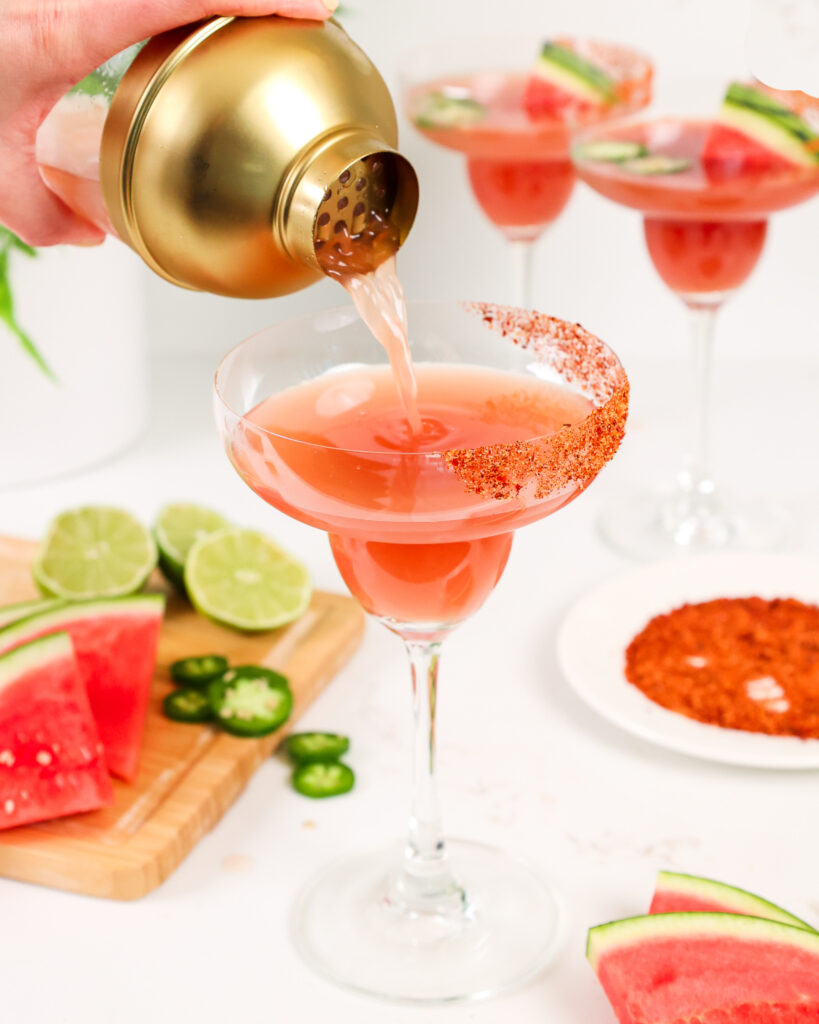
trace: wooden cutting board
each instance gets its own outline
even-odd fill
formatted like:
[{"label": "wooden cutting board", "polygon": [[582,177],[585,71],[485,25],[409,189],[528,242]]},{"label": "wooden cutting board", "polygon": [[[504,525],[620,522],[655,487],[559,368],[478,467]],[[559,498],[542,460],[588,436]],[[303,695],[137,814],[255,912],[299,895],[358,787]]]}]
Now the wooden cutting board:
[{"label": "wooden cutting board", "polygon": [[[197,615],[185,600],[170,594],[159,644],[158,661],[137,778],[130,784],[114,780],[115,806],[67,818],[0,831],[0,876],[90,895],[125,900],[141,898],[164,881],[201,838],[226,812],[257,768],[273,751],[301,714],[354,652],[363,634],[364,615],[357,603],[347,596],[316,592],[305,615],[288,627],[252,637],[221,628]],[[277,669],[289,677],[294,696],[294,711],[287,725],[273,735],[257,740],[234,738],[211,727],[173,723],[162,715],[161,701],[172,688],[168,666],[183,656],[222,652],[233,664],[254,663]],[[0,605],[36,596],[29,571],[36,544],[28,541],[0,538]],[[157,575],[155,590],[164,586]]]}]

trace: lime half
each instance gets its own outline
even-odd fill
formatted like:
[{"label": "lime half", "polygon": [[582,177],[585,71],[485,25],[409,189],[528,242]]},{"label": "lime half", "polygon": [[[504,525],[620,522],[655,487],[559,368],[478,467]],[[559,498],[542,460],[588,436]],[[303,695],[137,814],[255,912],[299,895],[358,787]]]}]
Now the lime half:
[{"label": "lime half", "polygon": [[100,506],[91,506],[63,512],[53,520],[37,553],[33,567],[34,580],[45,595],[80,600],[127,595],[136,591],[144,584],[157,562],[157,549],[150,532],[130,513],[122,509]]},{"label": "lime half", "polygon": [[311,581],[305,566],[262,534],[248,529],[226,528],[196,541],[189,554],[185,567],[185,584],[191,600],[198,611],[223,625],[249,631],[273,629],[298,618],[308,607],[311,594]]},{"label": "lime half", "polygon": [[184,567],[189,553],[195,542],[219,530],[231,525],[219,512],[189,503],[173,503],[165,506],[159,512],[154,528],[154,534],[159,551],[159,566],[164,576],[179,589],[184,591]]}]

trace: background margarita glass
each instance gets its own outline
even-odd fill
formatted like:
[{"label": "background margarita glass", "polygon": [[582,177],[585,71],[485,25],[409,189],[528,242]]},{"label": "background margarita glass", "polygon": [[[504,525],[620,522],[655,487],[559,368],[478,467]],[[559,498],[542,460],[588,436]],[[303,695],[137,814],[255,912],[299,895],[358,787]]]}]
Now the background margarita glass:
[{"label": "background margarita glass", "polygon": [[329,533],[334,556],[347,584],[366,609],[404,640],[410,660],[414,710],[414,770],[408,842],[404,850],[354,855],[327,867],[303,892],[294,910],[293,933],[300,952],[315,969],[353,989],[401,1000],[446,1001],[492,994],[535,974],[551,956],[558,933],[558,909],[550,889],[527,867],[488,846],[444,843],[434,781],[438,657],[444,637],[486,599],[503,571],[515,529],[558,510],[579,494],[618,448],[625,424],[628,386],[618,359],[603,343],[576,325],[511,308],[420,302],[409,307],[423,431],[414,437],[402,412],[384,352],[351,308],[327,311],[267,329],[239,345],[223,361],[216,374],[215,410],[226,451],[245,482],[271,505]]},{"label": "background margarita glass", "polygon": [[534,34],[523,37],[448,40],[446,45],[426,47],[405,62],[402,80],[405,114],[429,141],[461,153],[466,157],[470,186],[481,209],[509,242],[516,273],[514,301],[525,309],[530,307],[533,246],[548,225],[556,219],[569,201],[576,179],[569,152],[572,132],[600,120],[633,112],[647,105],[651,96],[652,66],[646,58],[627,47],[567,36],[555,40],[607,71],[612,85],[604,100],[561,91],[535,74],[543,41]]},{"label": "background margarita glass", "polygon": [[[629,118],[588,129],[576,139],[572,153],[579,176],[602,196],[642,213],[645,238],[652,263],[666,285],[678,296],[686,308],[691,349],[691,388],[679,413],[691,426],[687,452],[673,490],[634,494],[609,509],[601,519],[602,534],[613,546],[637,557],[650,558],[687,551],[775,547],[788,537],[789,517],[774,501],[739,501],[720,492],[711,469],[710,395],[715,323],[718,311],[751,274],[764,248],[770,214],[806,201],[819,191],[819,164],[796,165],[715,120],[728,82],[715,89],[711,82],[698,102],[689,95],[684,112]],[[814,105],[819,117],[819,102],[806,100]]]}]

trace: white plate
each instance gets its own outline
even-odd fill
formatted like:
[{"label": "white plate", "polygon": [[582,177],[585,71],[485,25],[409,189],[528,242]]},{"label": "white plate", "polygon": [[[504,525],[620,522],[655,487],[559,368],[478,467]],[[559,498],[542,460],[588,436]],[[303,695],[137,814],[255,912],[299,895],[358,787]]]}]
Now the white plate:
[{"label": "white plate", "polygon": [[584,702],[620,728],[658,745],[699,758],[736,765],[793,770],[819,768],[819,741],[744,732],[703,724],[656,705],[624,678],[624,653],[630,641],[653,617],[685,603],[725,597],[791,597],[819,605],[819,562],[791,556],[736,554],[684,558],[638,569],[601,586],[574,605],[560,627],[557,646],[558,659],[567,680]]}]

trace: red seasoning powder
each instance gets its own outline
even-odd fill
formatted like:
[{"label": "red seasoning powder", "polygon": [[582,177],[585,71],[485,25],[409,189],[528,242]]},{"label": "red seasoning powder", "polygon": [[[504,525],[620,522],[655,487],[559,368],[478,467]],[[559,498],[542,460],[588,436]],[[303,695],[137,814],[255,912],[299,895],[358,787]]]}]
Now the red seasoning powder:
[{"label": "red seasoning powder", "polygon": [[723,599],[688,605],[652,619],[630,644],[626,652],[626,678],[652,700],[666,708],[702,722],[745,731],[819,739],[819,607],[791,599],[767,600],[754,597]]}]

